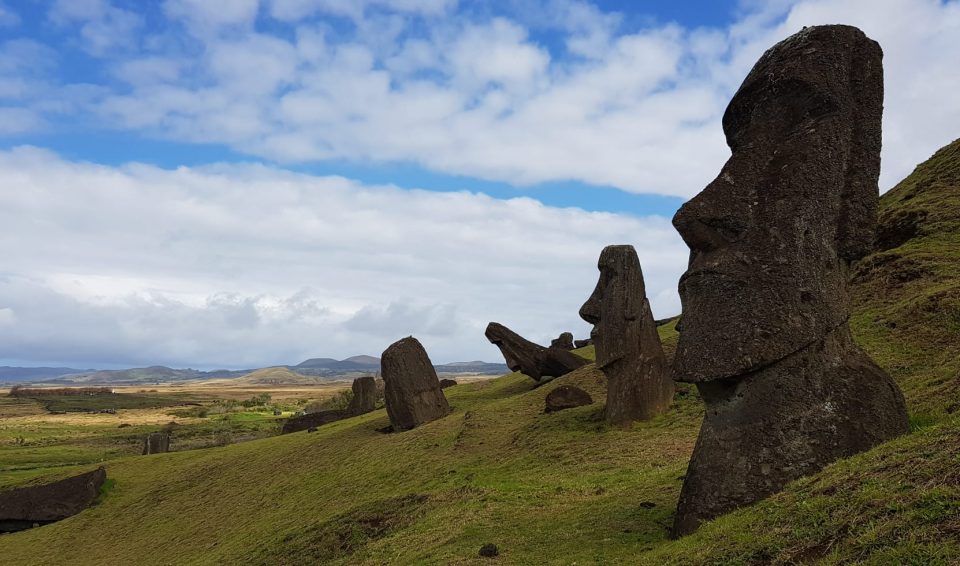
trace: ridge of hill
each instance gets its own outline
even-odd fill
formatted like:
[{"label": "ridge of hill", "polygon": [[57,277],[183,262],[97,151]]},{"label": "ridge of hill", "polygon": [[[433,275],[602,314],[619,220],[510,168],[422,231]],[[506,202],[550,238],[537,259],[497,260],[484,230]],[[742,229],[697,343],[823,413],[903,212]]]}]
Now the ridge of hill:
[{"label": "ridge of hill", "polygon": [[[790,484],[782,493],[703,525],[698,532],[675,542],[667,538],[682,480],[704,410],[694,388],[681,384],[667,414],[624,430],[605,425],[600,403],[544,415],[544,396],[562,384],[577,385],[602,401],[606,381],[592,364],[539,387],[519,373],[445,389],[453,411],[447,417],[398,435],[377,432],[389,422],[383,409],[324,426],[312,434],[298,433],[217,448],[114,460],[105,464],[113,484],[96,506],[64,521],[0,537],[0,556],[11,563],[142,564],[490,564],[476,553],[485,542],[498,544],[501,563],[758,564],[829,563],[950,564],[960,559],[960,296],[960,140],[938,152],[881,199],[878,249],[852,269],[853,332],[866,351],[899,382],[907,399],[913,432]],[[675,320],[657,328],[669,358],[676,345]],[[30,480],[22,475],[0,481],[0,487]],[[49,476],[63,476],[80,470],[62,468]],[[578,352],[592,358],[592,346]]]}]

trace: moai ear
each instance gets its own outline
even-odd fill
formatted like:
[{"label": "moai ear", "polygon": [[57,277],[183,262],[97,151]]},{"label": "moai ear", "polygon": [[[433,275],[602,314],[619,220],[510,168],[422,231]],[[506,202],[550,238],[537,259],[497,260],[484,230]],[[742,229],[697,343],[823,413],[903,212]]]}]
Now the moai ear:
[{"label": "moai ear", "polygon": [[841,194],[836,242],[838,256],[849,262],[859,259],[872,252],[876,226],[879,195],[878,182],[880,167],[881,123],[880,119],[883,103],[883,86],[882,51],[878,43],[864,36],[857,41],[862,44],[851,50],[855,58],[850,67],[847,89],[856,102],[853,106],[856,110],[850,134],[851,138],[850,153],[847,157],[845,183]]}]

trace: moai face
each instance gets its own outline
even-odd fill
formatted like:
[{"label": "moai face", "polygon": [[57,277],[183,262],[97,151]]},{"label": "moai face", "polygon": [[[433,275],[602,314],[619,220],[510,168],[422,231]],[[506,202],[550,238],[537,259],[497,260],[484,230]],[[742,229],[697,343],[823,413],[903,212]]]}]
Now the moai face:
[{"label": "moai face", "polygon": [[595,345],[597,367],[601,369],[612,365],[618,361],[632,355],[640,355],[639,326],[642,320],[645,292],[641,269],[634,247],[627,245],[606,246],[601,253],[598,263],[600,274],[595,290],[579,311],[581,318],[594,325],[591,335]]},{"label": "moai face", "polygon": [[678,286],[684,309],[673,375],[678,381],[703,382],[742,374],[776,361],[814,343],[849,318],[846,282],[849,262],[869,253],[875,222],[883,87],[880,45],[850,31],[849,41],[858,48],[839,50],[829,42],[837,39],[823,28],[809,28],[772,48],[757,63],[725,111],[723,126],[732,155],[716,179],[679,210],[672,221],[690,249],[689,265]]}]

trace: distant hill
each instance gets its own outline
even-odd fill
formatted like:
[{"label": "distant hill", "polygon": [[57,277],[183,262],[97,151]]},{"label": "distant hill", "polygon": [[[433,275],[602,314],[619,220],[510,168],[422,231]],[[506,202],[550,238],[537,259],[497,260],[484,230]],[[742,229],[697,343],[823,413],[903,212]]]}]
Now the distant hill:
[{"label": "distant hill", "polygon": [[2,366],[0,369],[0,383],[6,382],[11,383],[37,381],[59,378],[66,375],[86,373],[96,371],[92,369],[82,369],[62,367],[18,367]]},{"label": "distant hill", "polygon": [[286,367],[272,367],[259,369],[237,378],[232,383],[256,385],[309,385],[318,383],[322,378],[306,376],[292,371]]},{"label": "distant hill", "polygon": [[[255,369],[202,371],[194,369],[176,369],[164,366],[145,367],[116,370],[101,370],[66,368],[40,368],[0,367],[0,383],[19,383],[40,382],[62,384],[150,384],[215,379],[225,379],[246,377],[261,370]],[[359,376],[378,373],[380,369],[380,358],[367,355],[357,355],[341,360],[326,358],[310,358],[294,366],[279,366],[261,369],[276,371],[279,367],[289,371],[282,379],[282,383],[314,383],[323,379],[347,379]],[[505,364],[472,361],[435,365],[438,374],[466,374],[501,375],[510,372]]]}]

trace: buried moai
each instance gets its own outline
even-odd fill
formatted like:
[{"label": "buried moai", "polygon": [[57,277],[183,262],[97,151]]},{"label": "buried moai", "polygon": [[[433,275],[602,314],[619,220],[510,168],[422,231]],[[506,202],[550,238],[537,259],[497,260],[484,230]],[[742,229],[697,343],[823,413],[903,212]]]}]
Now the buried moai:
[{"label": "buried moai", "polygon": [[76,514],[91,506],[98,496],[107,476],[104,467],[95,470],[50,483],[10,489],[0,492],[0,533],[23,530],[61,520]]},{"label": "buried moai", "polygon": [[385,387],[384,392],[386,409],[394,431],[404,431],[445,416],[451,411],[444,395],[435,369],[421,343],[415,338],[411,336],[395,342],[384,351],[381,357],[381,366]]},{"label": "buried moai", "polygon": [[169,452],[170,437],[170,433],[166,432],[152,432],[144,440],[142,455],[165,453]]},{"label": "buried moai", "polygon": [[635,249],[629,245],[612,245],[603,249],[598,262],[599,280],[593,293],[580,309],[580,317],[595,326],[591,334],[596,350],[596,366],[606,375],[608,383],[605,415],[608,423],[622,425],[638,420],[647,420],[667,410],[673,397],[674,385],[669,373],[659,337],[646,294],[641,267]]},{"label": "buried moai", "polygon": [[850,311],[847,283],[849,264],[869,253],[876,224],[883,87],[880,46],[857,29],[846,25],[809,27],[769,49],[750,72],[724,113],[723,126],[732,154],[716,179],[679,210],[672,221],[691,250],[689,266],[678,287],[684,308],[674,366],[675,380],[695,383],[706,404],[705,416],[683,486],[674,525],[675,537],[693,531],[702,522],[777,492],[789,481],[814,472],[836,459],[858,453],[908,430],[904,398],[894,382],[853,342],[848,323]]},{"label": "buried moai", "polygon": [[587,360],[565,349],[554,347],[546,348],[526,339],[499,323],[490,322],[485,331],[485,335],[491,343],[498,347],[511,371],[520,372],[539,382],[545,377],[560,377],[589,363]]},{"label": "buried moai", "polygon": [[352,386],[352,397],[346,409],[333,409],[314,412],[286,419],[281,429],[282,435],[309,429],[373,411],[376,407],[377,393],[377,387],[375,378],[371,376],[364,376],[354,379]]}]

